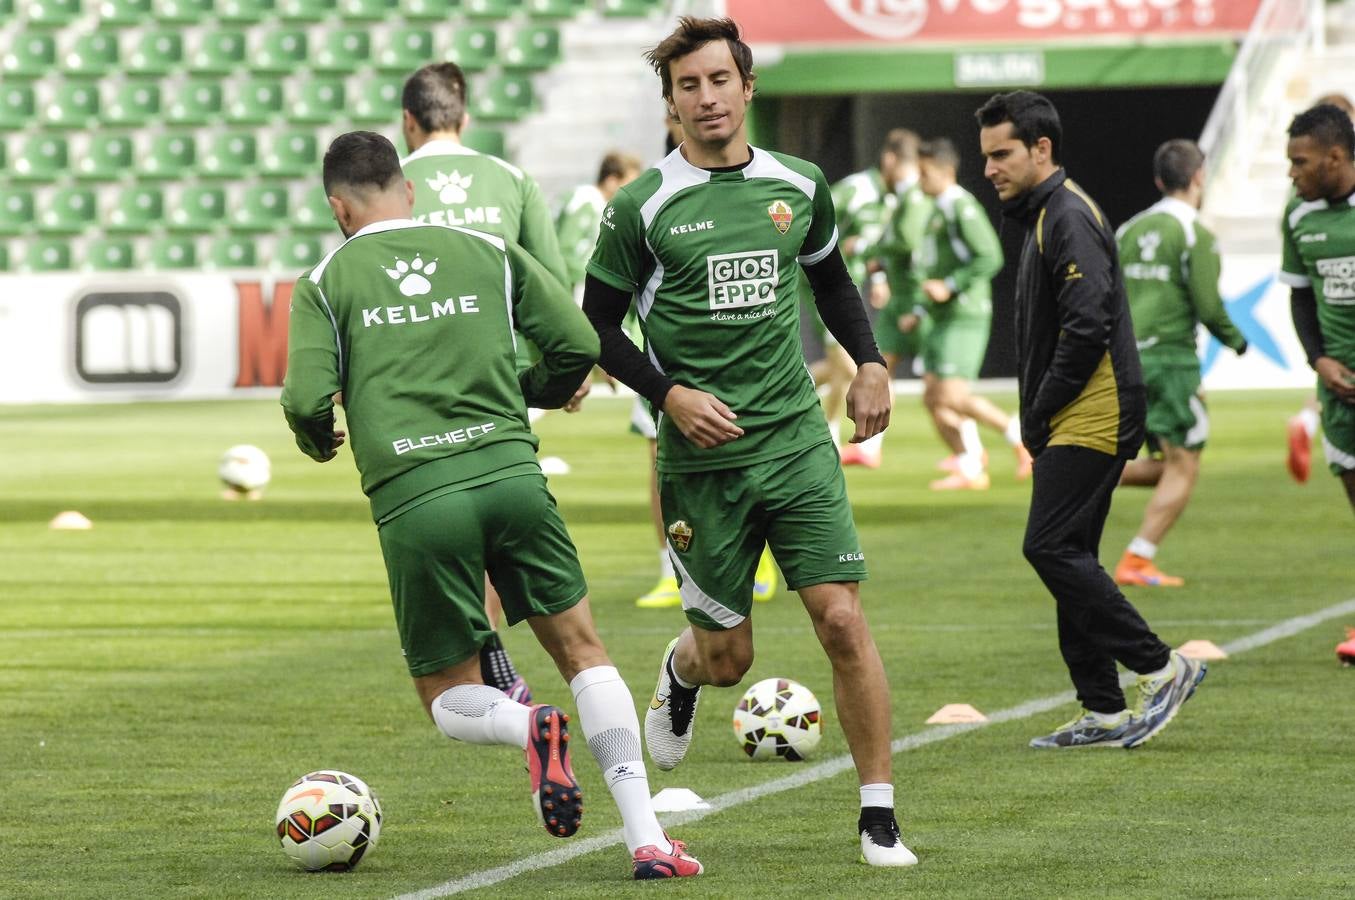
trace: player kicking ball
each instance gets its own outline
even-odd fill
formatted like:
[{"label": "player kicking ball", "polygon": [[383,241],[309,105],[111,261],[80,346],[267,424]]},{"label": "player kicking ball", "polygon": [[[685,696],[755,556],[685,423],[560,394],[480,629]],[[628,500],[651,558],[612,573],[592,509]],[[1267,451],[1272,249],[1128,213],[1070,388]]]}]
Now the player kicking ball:
[{"label": "player kicking ball", "polygon": [[[584,807],[569,755],[568,716],[551,705],[526,706],[483,681],[479,650],[495,634],[484,609],[484,572],[498,587],[508,623],[526,620],[572,690],[584,734],[621,814],[635,879],[697,875],[702,865],[665,834],[652,808],[633,699],[596,633],[577,556],[535,456],[537,440],[528,427],[527,404],[557,408],[569,400],[597,357],[597,339],[565,288],[517,244],[485,233],[412,221],[413,189],[389,140],[370,131],[337,137],[324,156],[323,185],[346,242],[296,282],[290,315],[287,371],[281,402],[300,449],[319,463],[334,459],[346,433],[335,429],[334,398],[340,397],[353,435],[353,456],[379,532],[403,654],[422,704],[444,735],[465,743],[513,746],[525,750],[535,811],[550,834],[566,838],[577,830]],[[514,364],[513,324],[539,347],[542,358],[519,374]]]},{"label": "player kicking ball", "polygon": [[[649,755],[662,770],[676,767],[688,750],[701,685],[733,686],[752,665],[751,590],[761,548],[768,543],[789,587],[799,593],[833,668],[836,708],[860,778],[859,844],[864,861],[879,866],[907,866],[918,861],[901,839],[893,808],[888,683],[857,592],[866,571],[839,461],[800,346],[798,312],[800,267],[805,268],[822,320],[859,367],[846,397],[858,444],[887,427],[891,403],[889,378],[874,342],[861,299],[839,252],[831,193],[821,171],[810,162],[748,146],[744,114],[753,92],[751,53],[732,20],[683,18],[674,32],[649,53],[671,113],[681,122],[685,141],[664,160],[618,192],[606,210],[585,286],[584,309],[600,336],[602,367],[649,401],[657,413],[659,500],[689,626],[665,649],[645,728]],[[633,298],[648,352],[638,350],[620,327]]]}]

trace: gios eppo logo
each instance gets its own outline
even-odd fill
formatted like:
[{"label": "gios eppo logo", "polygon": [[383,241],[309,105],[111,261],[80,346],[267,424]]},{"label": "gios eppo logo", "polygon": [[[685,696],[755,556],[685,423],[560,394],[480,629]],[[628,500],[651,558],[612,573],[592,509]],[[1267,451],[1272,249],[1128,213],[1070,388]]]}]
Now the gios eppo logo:
[{"label": "gios eppo logo", "polygon": [[776,299],[775,290],[779,270],[777,249],[707,256],[710,308],[715,311],[773,303]]},{"label": "gios eppo logo", "polygon": [[1317,273],[1323,277],[1323,298],[1328,305],[1355,306],[1355,257],[1320,259],[1316,264]]}]

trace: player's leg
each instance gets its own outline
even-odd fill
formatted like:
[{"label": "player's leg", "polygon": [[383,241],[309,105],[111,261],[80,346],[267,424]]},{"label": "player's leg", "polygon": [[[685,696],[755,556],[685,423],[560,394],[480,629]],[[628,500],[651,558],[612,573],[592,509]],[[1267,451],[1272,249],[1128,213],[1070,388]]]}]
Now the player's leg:
[{"label": "player's leg", "polygon": [[656,464],[657,448],[657,429],[646,401],[637,396],[632,405],[630,430],[647,439],[651,521],[654,525],[658,546],[658,577],[654,586],[634,602],[638,608],[659,609],[680,606],[677,583],[667,545],[662,514],[659,505]]},{"label": "player's leg", "polygon": [[1185,509],[1198,478],[1201,451],[1175,445],[1164,439],[1160,442],[1163,450],[1162,474],[1147,505],[1140,528],[1116,568],[1115,579],[1119,584],[1170,587],[1184,585],[1184,579],[1164,573],[1157,568],[1155,558],[1159,545]]},{"label": "player's leg", "polygon": [[1324,385],[1319,384],[1318,394],[1322,409],[1321,418],[1323,450],[1331,472],[1341,480],[1353,510],[1355,510],[1355,403],[1344,402],[1336,397]]},{"label": "player's leg", "polygon": [[1353,511],[1355,511],[1355,470],[1345,472],[1341,475],[1341,479],[1344,486]]},{"label": "player's leg", "polygon": [[1287,454],[1286,463],[1288,470],[1296,482],[1303,484],[1308,480],[1311,467],[1311,448],[1318,429],[1320,418],[1320,407],[1316,398],[1310,398],[1304,405],[1287,423]]},{"label": "player's leg", "polygon": [[484,683],[494,686],[521,703],[531,704],[531,690],[524,678],[518,673],[501,641],[497,631],[502,614],[501,598],[486,573],[484,580],[485,609],[487,619],[494,632],[481,646],[479,657],[482,677]]},{"label": "player's leg", "polygon": [[839,445],[841,428],[846,408],[846,394],[856,373],[856,366],[846,351],[831,335],[827,335],[824,346],[826,370],[824,383],[827,389],[823,402],[824,413],[835,445]]}]

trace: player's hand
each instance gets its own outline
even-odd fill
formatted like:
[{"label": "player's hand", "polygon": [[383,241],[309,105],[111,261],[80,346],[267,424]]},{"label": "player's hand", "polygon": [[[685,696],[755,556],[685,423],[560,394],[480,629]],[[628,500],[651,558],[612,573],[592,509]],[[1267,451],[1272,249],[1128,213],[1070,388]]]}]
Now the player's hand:
[{"label": "player's hand", "polygon": [[859,236],[851,236],[844,239],[840,245],[840,252],[845,258],[853,255],[860,241]]},{"label": "player's hand", "polygon": [[887,281],[872,281],[869,287],[868,300],[872,307],[876,309],[883,309],[888,303],[891,297],[891,292]]},{"label": "player's hand", "polygon": [[871,362],[860,366],[848,389],[846,397],[847,415],[855,423],[855,431],[849,442],[860,443],[884,431],[889,423],[892,404],[892,388],[888,370],[882,364]]},{"label": "player's hand", "polygon": [[345,431],[336,429],[333,433],[330,452],[319,462],[327,462],[332,460],[337,457],[339,448],[345,443],[346,435]]},{"label": "player's hand", "polygon": [[671,417],[681,432],[688,440],[701,449],[710,449],[732,441],[743,435],[743,430],[733,423],[737,417],[723,402],[710,393],[675,385],[664,399],[663,412]]},{"label": "player's hand", "polygon": [[1355,373],[1336,359],[1324,356],[1317,359],[1314,367],[1320,379],[1332,393],[1345,402],[1355,401]]},{"label": "player's hand", "polygon": [[562,408],[565,413],[574,413],[580,410],[583,400],[591,392],[591,371],[571,398]]},{"label": "player's hand", "polygon": [[922,283],[921,288],[924,294],[932,301],[938,303],[944,303],[949,301],[952,297],[953,293],[943,280],[937,279],[928,279]]},{"label": "player's hand", "polygon": [[905,333],[910,333],[914,331],[920,323],[920,316],[915,313],[907,313],[900,316],[897,322],[897,326],[900,332]]}]

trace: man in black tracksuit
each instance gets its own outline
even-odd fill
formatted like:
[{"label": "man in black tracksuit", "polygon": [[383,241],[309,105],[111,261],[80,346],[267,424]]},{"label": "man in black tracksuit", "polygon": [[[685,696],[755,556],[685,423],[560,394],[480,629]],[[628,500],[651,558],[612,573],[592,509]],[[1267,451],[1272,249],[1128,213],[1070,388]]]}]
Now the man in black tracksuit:
[{"label": "man in black tracksuit", "polygon": [[[1113,230],[1096,204],[1065,173],[1057,160],[1062,129],[1054,106],[1040,94],[1020,91],[993,96],[977,113],[981,148],[987,160],[985,175],[997,189],[1005,214],[1027,230],[1016,276],[1016,327],[1022,439],[1035,458],[1033,491],[1023,551],[1057,603],[1060,648],[1084,710],[1071,722],[1031,742],[1032,747],[1138,746],[1165,727],[1205,674],[1204,664],[1186,659],[1158,639],[1099,563],[1098,548],[1113,491],[1127,460],[1136,456],[1145,436],[1146,397]],[[1116,661],[1138,674],[1138,702],[1131,713],[1119,684]]]}]

